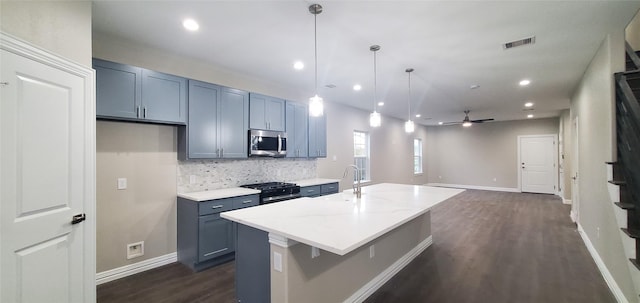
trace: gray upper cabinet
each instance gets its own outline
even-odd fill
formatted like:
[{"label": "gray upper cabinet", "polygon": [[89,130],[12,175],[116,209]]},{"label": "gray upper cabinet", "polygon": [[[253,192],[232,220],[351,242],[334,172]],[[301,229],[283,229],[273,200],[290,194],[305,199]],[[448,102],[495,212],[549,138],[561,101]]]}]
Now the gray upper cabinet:
[{"label": "gray upper cabinet", "polygon": [[174,122],[180,124],[186,123],[187,109],[187,79],[150,70],[142,69],[142,118],[147,120],[167,122]]},{"label": "gray upper cabinet", "polygon": [[286,119],[287,147],[287,153],[286,157],[308,157],[308,118],[307,105],[286,101]]},{"label": "gray upper cabinet", "polygon": [[259,94],[251,93],[250,96],[250,128],[255,129],[260,129],[278,131],[285,131],[285,100]]},{"label": "gray upper cabinet", "polygon": [[189,80],[189,122],[187,126],[179,129],[178,136],[178,154],[180,159],[204,159],[227,158],[246,158],[248,153],[247,140],[249,105],[249,96],[248,92],[231,88],[223,87],[213,84],[193,80]]},{"label": "gray upper cabinet", "polygon": [[308,126],[309,134],[308,136],[309,144],[308,143],[309,148],[308,153],[309,157],[322,157],[322,158],[327,156],[326,143],[326,116],[325,115],[318,117],[309,117],[309,128]]},{"label": "gray upper cabinet", "polygon": [[96,115],[99,117],[118,118],[137,119],[139,112],[139,106],[141,102],[141,95],[142,69],[140,68],[112,62],[97,59],[93,59],[93,66],[96,71]]},{"label": "gray upper cabinet", "polygon": [[248,135],[249,97],[249,93],[241,90],[224,87],[221,93],[221,103],[219,109],[219,142],[221,150],[221,157],[226,158],[248,158]]},{"label": "gray upper cabinet", "polygon": [[174,124],[185,124],[187,113],[187,80],[183,78],[153,71],[133,66],[116,63],[98,59],[93,59],[93,65],[96,72],[96,117],[109,119]]}]

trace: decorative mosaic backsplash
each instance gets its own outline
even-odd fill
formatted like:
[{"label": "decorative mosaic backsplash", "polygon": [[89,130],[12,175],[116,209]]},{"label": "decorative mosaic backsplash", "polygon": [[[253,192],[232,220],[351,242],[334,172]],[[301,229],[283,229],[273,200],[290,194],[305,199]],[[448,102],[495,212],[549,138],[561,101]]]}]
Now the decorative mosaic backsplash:
[{"label": "decorative mosaic backsplash", "polygon": [[[282,181],[282,182],[317,178],[317,161],[314,159],[293,159],[252,158],[240,160],[201,160],[179,161],[178,165],[177,182],[178,186],[177,193],[185,193],[236,187],[240,185],[265,182]],[[195,182],[191,184],[191,176],[195,176]]]}]

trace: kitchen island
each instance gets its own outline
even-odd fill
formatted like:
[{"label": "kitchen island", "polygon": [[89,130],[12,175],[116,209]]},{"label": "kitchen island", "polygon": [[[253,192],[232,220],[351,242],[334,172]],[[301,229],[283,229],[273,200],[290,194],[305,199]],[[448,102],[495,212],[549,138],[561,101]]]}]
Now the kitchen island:
[{"label": "kitchen island", "polygon": [[429,211],[432,206],[463,191],[458,189],[396,184],[378,184],[362,188],[362,198],[357,199],[351,190],[316,198],[302,198],[222,213],[222,217],[237,222],[236,273],[237,298],[242,302],[361,302],[432,243]]}]

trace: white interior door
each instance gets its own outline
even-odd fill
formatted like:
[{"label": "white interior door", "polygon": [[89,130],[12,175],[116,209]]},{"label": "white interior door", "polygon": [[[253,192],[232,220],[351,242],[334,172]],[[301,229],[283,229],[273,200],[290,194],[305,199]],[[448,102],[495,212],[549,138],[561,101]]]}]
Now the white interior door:
[{"label": "white interior door", "polygon": [[[69,62],[67,67],[51,62],[37,53],[42,51],[19,43],[2,35],[1,63],[0,138],[0,191],[1,240],[0,252],[1,272],[0,302],[95,302],[95,222],[93,218],[95,201],[94,177],[95,155],[94,131],[93,78],[91,70],[77,67],[84,75],[70,72],[68,68],[75,65]],[[72,225],[72,217],[83,214],[89,215],[89,220]],[[15,46],[27,49],[27,53],[11,48]],[[40,57],[41,62],[34,60],[34,54]]]},{"label": "white interior door", "polygon": [[579,209],[580,205],[579,196],[579,136],[579,130],[578,117],[575,117],[572,124],[572,134],[573,138],[572,145],[573,152],[572,159],[572,180],[571,184],[572,188],[571,192],[572,198],[572,204],[571,217],[575,223],[579,223]]},{"label": "white interior door", "polygon": [[557,162],[556,135],[538,135],[534,136],[519,136],[519,155],[521,182],[521,191],[525,192],[555,194],[557,186]]}]

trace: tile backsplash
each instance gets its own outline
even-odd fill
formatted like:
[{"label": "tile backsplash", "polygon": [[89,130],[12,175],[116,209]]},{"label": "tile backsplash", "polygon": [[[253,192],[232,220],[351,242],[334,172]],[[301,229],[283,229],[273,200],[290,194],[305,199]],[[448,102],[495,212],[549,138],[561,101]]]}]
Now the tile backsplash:
[{"label": "tile backsplash", "polygon": [[278,181],[290,181],[317,178],[317,163],[316,159],[294,159],[250,158],[239,160],[199,160],[179,161],[177,177],[177,193],[185,193],[236,187],[240,185],[265,182]]}]

